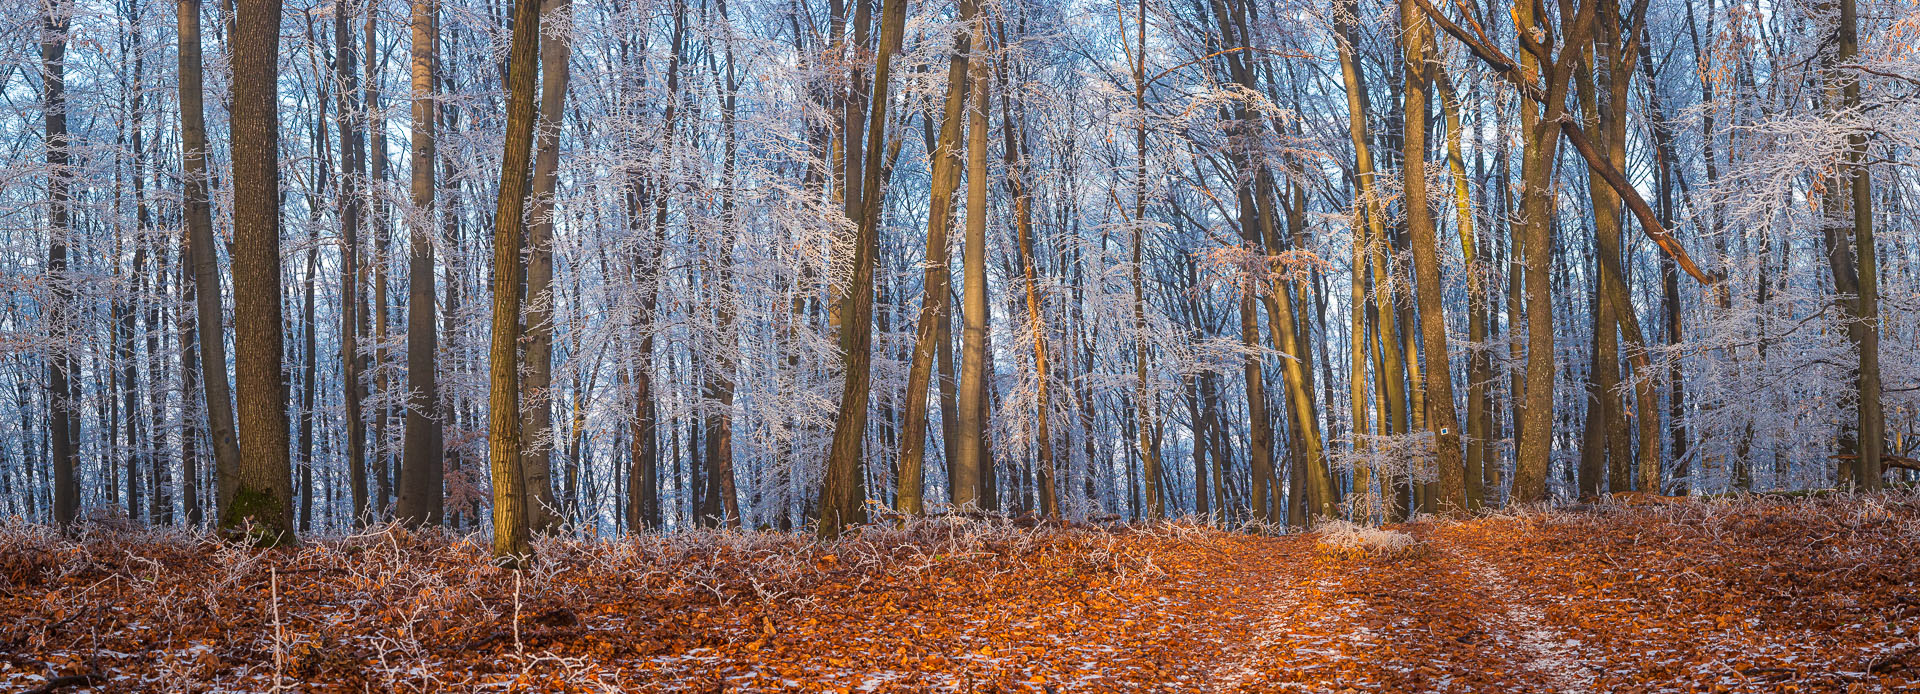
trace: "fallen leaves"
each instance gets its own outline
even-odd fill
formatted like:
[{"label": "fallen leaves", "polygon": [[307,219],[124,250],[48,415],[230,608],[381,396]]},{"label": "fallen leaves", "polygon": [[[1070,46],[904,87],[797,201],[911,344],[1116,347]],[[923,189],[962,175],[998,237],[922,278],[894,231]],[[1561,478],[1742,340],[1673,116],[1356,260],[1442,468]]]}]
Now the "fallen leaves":
[{"label": "fallen leaves", "polygon": [[944,691],[1811,692],[1904,691],[1920,685],[1920,500],[1891,492],[1877,497],[1669,504],[1583,513],[1526,512],[1381,530],[1346,528],[1351,544],[1325,534],[1262,538],[1190,526],[1031,528],[962,517],[876,527],[827,545],[799,535],[707,531],[620,541],[543,539],[540,564],[520,578],[487,564],[482,539],[391,528],[280,551],[246,550],[182,532],[115,532],[69,541],[35,526],[0,525],[0,632],[0,687],[26,689],[63,676],[96,673],[113,678],[113,691],[265,691],[296,680],[304,691]]}]

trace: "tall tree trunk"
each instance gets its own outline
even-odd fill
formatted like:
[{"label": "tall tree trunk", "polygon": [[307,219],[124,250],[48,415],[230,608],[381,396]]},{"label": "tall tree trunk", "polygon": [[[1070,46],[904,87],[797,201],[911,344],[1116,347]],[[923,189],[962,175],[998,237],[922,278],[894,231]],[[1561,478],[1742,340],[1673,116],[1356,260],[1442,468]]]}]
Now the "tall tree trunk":
[{"label": "tall tree trunk", "polygon": [[885,144],[891,59],[900,46],[906,11],[906,0],[884,0],[879,47],[877,52],[863,172],[861,212],[855,220],[857,229],[853,272],[842,323],[845,377],[820,498],[818,532],[824,537],[836,537],[851,525],[865,522],[864,489],[861,459],[871,381],[873,279],[878,252],[878,224],[881,213],[881,162]]},{"label": "tall tree trunk", "polygon": [[1473,346],[1468,357],[1468,391],[1465,433],[1468,438],[1466,448],[1465,492],[1466,510],[1477,510],[1485,504],[1484,466],[1492,431],[1488,424],[1487,390],[1492,377],[1489,358],[1485,348],[1488,337],[1487,315],[1488,299],[1481,270],[1484,259],[1479,257],[1468,177],[1462,153],[1462,121],[1459,114],[1459,101],[1443,64],[1428,63],[1439,90],[1446,130],[1447,161],[1453,186],[1453,199],[1468,289],[1468,340]]},{"label": "tall tree trunk", "polygon": [[411,0],[412,147],[410,176],[412,209],[408,217],[411,245],[408,280],[406,429],[399,502],[396,517],[406,523],[426,526],[443,522],[442,462],[444,427],[437,385],[437,338],[434,237],[436,107],[434,93],[436,33],[433,0]]},{"label": "tall tree trunk", "polygon": [[[1059,511],[1055,480],[1055,463],[1049,421],[1049,374],[1046,325],[1042,311],[1043,304],[1036,275],[1030,191],[1027,186],[1024,159],[1027,153],[1024,137],[1017,129],[1010,98],[1002,98],[1001,105],[1005,163],[1009,194],[1013,198],[1018,250],[1025,287],[1025,299],[1035,358],[1035,443],[1038,460],[1037,476],[1039,511],[1045,517],[1058,518]],[[1004,90],[1004,74],[1011,69],[1003,61],[1002,68]]]},{"label": "tall tree trunk", "polygon": [[[1527,362],[1525,374],[1526,397],[1518,416],[1521,426],[1513,485],[1513,500],[1524,503],[1547,499],[1547,474],[1551,451],[1555,364],[1552,295],[1552,228],[1557,196],[1551,185],[1559,141],[1559,127],[1571,75],[1590,27],[1596,2],[1585,2],[1561,39],[1564,48],[1557,58],[1545,59],[1531,50],[1521,50],[1521,69],[1526,80],[1533,81],[1545,71],[1545,94],[1537,111],[1530,104],[1520,108],[1525,139],[1522,180],[1524,192],[1518,242],[1526,268]],[[1545,18],[1537,15],[1533,6],[1522,3],[1513,13],[1522,33],[1540,30]]]},{"label": "tall tree trunk", "polygon": [[1428,199],[1425,171],[1429,75],[1427,47],[1430,32],[1424,15],[1411,0],[1401,0],[1406,60],[1405,134],[1403,142],[1403,166],[1409,241],[1412,247],[1417,284],[1416,295],[1422,318],[1421,324],[1428,367],[1425,376],[1426,425],[1433,434],[1438,468],[1439,498],[1429,501],[1431,510],[1448,515],[1463,513],[1467,508],[1458,419],[1455,410],[1436,234]]},{"label": "tall tree trunk", "polygon": [[[1134,195],[1132,214],[1128,220],[1131,231],[1131,257],[1132,303],[1136,389],[1134,399],[1138,453],[1141,457],[1146,510],[1149,517],[1158,518],[1164,514],[1163,492],[1159,484],[1159,452],[1153,436],[1152,411],[1154,400],[1148,375],[1148,339],[1146,333],[1144,282],[1144,254],[1147,171],[1146,37],[1146,0],[1139,0],[1135,14],[1135,43],[1128,56],[1133,78],[1135,148]],[[1128,49],[1122,36],[1123,51]]]},{"label": "tall tree trunk", "polygon": [[[722,49],[726,71],[721,76],[725,91],[721,99],[723,146],[721,211],[715,248],[708,255],[707,277],[712,287],[708,293],[716,306],[717,342],[710,353],[711,363],[705,372],[705,397],[712,402],[704,424],[706,469],[712,495],[718,498],[714,508],[722,517],[727,527],[738,529],[742,526],[734,469],[732,437],[736,365],[733,353],[737,348],[732,267],[737,223],[736,213],[738,140],[736,111],[738,86],[734,54],[730,38]],[[729,22],[725,0],[718,0],[717,6],[723,22]]]},{"label": "tall tree trunk", "polygon": [[366,103],[369,119],[369,181],[371,216],[368,226],[373,238],[371,313],[375,346],[373,362],[379,373],[373,391],[383,397],[380,410],[374,418],[375,425],[371,433],[375,451],[373,472],[377,481],[374,514],[387,514],[394,494],[393,459],[388,445],[393,415],[392,399],[385,397],[391,390],[388,348],[391,314],[388,298],[391,230],[389,226],[391,208],[386,197],[387,156],[386,121],[380,89],[380,68],[383,64],[376,33],[378,14],[376,7],[370,6],[364,25],[365,42]]},{"label": "tall tree trunk", "polygon": [[555,502],[552,483],[552,388],[554,317],[553,256],[554,200],[557,178],[558,151],[571,56],[572,17],[570,0],[544,0],[542,10],[544,24],[549,28],[541,37],[541,91],[527,241],[525,378],[522,384],[527,448],[523,463],[530,500],[529,515],[535,531],[553,531],[564,518]]},{"label": "tall tree trunk", "polygon": [[[192,408],[188,401],[196,391],[204,392],[198,382],[199,352],[194,329],[183,310],[175,315],[180,349],[179,367],[182,398],[181,447],[181,467],[182,475],[181,494],[186,523],[189,527],[200,528],[205,519],[201,497],[200,455],[199,451],[200,433],[192,420]],[[194,290],[192,258],[194,253],[190,231],[180,237],[180,276],[178,283],[182,303],[191,301]]]},{"label": "tall tree trunk", "polygon": [[521,242],[527,202],[530,196],[529,175],[535,115],[534,72],[538,63],[540,10],[538,0],[515,0],[509,58],[507,120],[497,207],[494,220],[492,338],[490,350],[489,446],[490,476],[493,487],[493,554],[496,559],[519,567],[531,560],[529,505],[522,470],[517,346],[521,315]]},{"label": "tall tree trunk", "polygon": [[282,369],[284,349],[281,286],[277,91],[277,67],[282,4],[279,0],[239,0],[233,35],[232,173],[234,204],[233,280],[235,295],[235,354],[240,446],[246,453],[237,470],[237,483],[221,514],[222,526],[230,531],[247,528],[259,544],[278,544],[295,542],[291,514],[292,491],[286,385]]},{"label": "tall tree trunk", "polygon": [[[955,32],[947,73],[947,87],[939,135],[932,155],[929,205],[922,299],[907,382],[897,488],[897,511],[915,516],[924,512],[924,463],[928,416],[928,392],[935,359],[947,337],[950,318],[950,284],[947,239],[951,225],[953,194],[959,179],[961,138],[966,98],[969,90],[968,69],[971,33],[977,11],[974,0],[958,0],[960,29]],[[942,418],[949,433],[952,429],[951,407]]]},{"label": "tall tree trunk", "polygon": [[967,110],[968,117],[966,222],[963,241],[963,281],[962,324],[957,425],[957,458],[949,464],[949,481],[954,506],[963,508],[991,506],[992,500],[984,496],[985,480],[992,462],[982,441],[986,435],[988,375],[986,371],[988,315],[985,269],[985,249],[988,184],[987,138],[990,89],[990,69],[986,55],[991,49],[985,36],[986,19],[974,18],[967,74],[972,107]]},{"label": "tall tree trunk", "polygon": [[44,80],[45,136],[48,168],[49,228],[47,271],[53,291],[46,327],[55,341],[49,357],[48,405],[54,477],[53,522],[62,527],[73,524],[78,514],[79,498],[77,447],[79,422],[74,411],[76,395],[72,377],[72,361],[67,343],[71,327],[72,278],[66,276],[69,268],[67,238],[72,232],[70,151],[65,90],[65,57],[74,6],[67,0],[44,0],[40,44]]},{"label": "tall tree trunk", "polygon": [[366,328],[366,310],[363,303],[360,222],[365,190],[364,114],[360,110],[357,60],[349,11],[342,7],[334,15],[336,101],[342,155],[341,162],[340,214],[342,253],[340,269],[340,351],[344,397],[348,473],[354,525],[367,521],[368,501],[366,454],[367,442],[363,402],[367,392],[363,377],[366,361],[360,354],[359,338]]},{"label": "tall tree trunk", "polygon": [[[1845,159],[1852,211],[1852,232],[1857,268],[1858,292],[1855,300],[1854,323],[1859,326],[1858,407],[1859,452],[1854,464],[1854,478],[1864,490],[1877,490],[1881,487],[1885,438],[1885,421],[1881,399],[1882,389],[1879,355],[1878,271],[1872,212],[1871,174],[1865,162],[1866,134],[1857,130],[1848,134]],[[1858,55],[1858,20],[1855,0],[1840,0],[1840,12],[1838,64],[1848,66]],[[1840,107],[1848,112],[1857,109],[1860,103],[1859,77],[1845,80],[1841,92]]]}]

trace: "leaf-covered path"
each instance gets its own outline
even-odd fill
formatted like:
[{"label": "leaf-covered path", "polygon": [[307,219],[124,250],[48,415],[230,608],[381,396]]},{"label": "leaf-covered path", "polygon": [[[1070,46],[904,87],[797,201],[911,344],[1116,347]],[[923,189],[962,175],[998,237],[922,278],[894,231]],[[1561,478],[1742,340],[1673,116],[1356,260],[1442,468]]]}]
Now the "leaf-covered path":
[{"label": "leaf-covered path", "polygon": [[467,691],[1609,692],[1907,692],[1920,685],[1919,497],[1898,493],[1865,499],[1757,500],[1505,515],[1397,528],[1413,540],[1348,543],[1332,531],[1267,538],[1184,525],[1105,529],[1027,529],[952,519],[864,531],[856,538],[826,545],[790,535],[710,533],[604,540],[543,540],[540,568],[520,576],[485,565],[480,540],[380,531],[264,554],[179,534],[113,533],[71,542],[30,526],[0,527],[0,689],[29,689],[57,676],[91,678],[73,691]]}]

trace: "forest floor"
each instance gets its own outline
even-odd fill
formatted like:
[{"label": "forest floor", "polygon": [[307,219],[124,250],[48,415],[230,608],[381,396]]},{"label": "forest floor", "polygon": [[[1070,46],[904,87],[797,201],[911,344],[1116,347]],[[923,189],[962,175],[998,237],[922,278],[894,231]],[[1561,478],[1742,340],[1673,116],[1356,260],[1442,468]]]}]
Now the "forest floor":
[{"label": "forest floor", "polygon": [[1454,522],[1419,522],[1377,531],[1336,524],[1311,533],[1269,537],[1176,523],[1108,528],[1031,528],[953,518],[866,530],[832,544],[784,534],[711,532],[606,540],[541,539],[537,566],[521,575],[488,565],[480,538],[387,529],[270,552],[243,549],[180,531],[94,531],[75,541],[23,523],[0,526],[0,691],[60,685],[57,691],[422,691],[1667,692],[1867,692],[1920,690],[1920,495],[1891,492],[1867,497],[1766,498],[1556,511],[1520,510]]}]

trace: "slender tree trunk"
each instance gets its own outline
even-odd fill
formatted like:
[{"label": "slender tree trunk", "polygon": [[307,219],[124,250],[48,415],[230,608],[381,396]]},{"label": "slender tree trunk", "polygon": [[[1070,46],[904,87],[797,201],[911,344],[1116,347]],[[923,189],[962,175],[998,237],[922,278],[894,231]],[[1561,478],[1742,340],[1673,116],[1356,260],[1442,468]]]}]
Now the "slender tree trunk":
[{"label": "slender tree trunk", "polygon": [[571,0],[544,0],[542,9],[543,23],[549,28],[541,37],[541,93],[527,242],[525,378],[522,384],[527,449],[523,462],[530,499],[529,516],[536,531],[553,531],[564,518],[554,499],[552,480],[552,388],[554,319],[553,256],[554,208],[560,136],[569,74],[572,28]]},{"label": "slender tree trunk", "polygon": [[[1871,174],[1865,162],[1866,134],[1855,130],[1848,135],[1846,161],[1852,212],[1852,232],[1857,268],[1858,291],[1855,301],[1855,322],[1859,325],[1858,406],[1859,453],[1854,465],[1854,478],[1864,490],[1878,490],[1882,483],[1885,421],[1881,399],[1882,385],[1879,358],[1878,270],[1873,221]],[[1848,65],[1858,54],[1858,20],[1855,0],[1840,0],[1840,13],[1838,65]],[[1840,108],[1849,111],[1857,109],[1861,101],[1858,76],[1845,80],[1841,93]]]},{"label": "slender tree trunk", "polygon": [[334,15],[336,101],[342,156],[341,160],[340,215],[342,246],[341,266],[340,333],[346,433],[347,461],[353,520],[356,526],[368,520],[368,501],[364,407],[366,388],[363,377],[366,361],[360,354],[359,339],[365,328],[365,309],[361,287],[363,275],[361,254],[360,222],[365,192],[364,114],[360,111],[357,60],[348,8],[340,7]]},{"label": "slender tree trunk", "polygon": [[[195,528],[201,527],[205,517],[201,506],[200,455],[199,451],[200,433],[193,420],[192,407],[188,401],[196,391],[204,392],[196,377],[199,369],[199,351],[195,335],[196,331],[183,310],[175,315],[180,351],[179,366],[182,398],[181,449],[182,476],[181,493],[186,525]],[[178,283],[182,304],[193,300],[192,236],[190,232],[180,237],[180,276]]]},{"label": "slender tree trunk", "polygon": [[48,356],[49,376],[47,396],[54,475],[53,521],[64,528],[77,519],[80,496],[77,453],[79,421],[74,412],[76,397],[68,341],[71,318],[72,278],[66,276],[69,268],[67,238],[72,232],[70,151],[65,90],[65,57],[73,8],[68,0],[45,0],[39,49],[44,73],[45,139],[48,165],[49,233],[47,269],[53,294],[47,320],[48,333],[54,338],[54,347]]},{"label": "slender tree trunk", "polygon": [[507,119],[498,201],[494,221],[492,339],[490,351],[489,453],[493,494],[493,557],[519,567],[531,560],[529,505],[522,470],[517,346],[521,315],[521,241],[525,210],[530,193],[529,172],[535,116],[534,72],[538,63],[540,11],[538,0],[515,0],[509,59]]},{"label": "slender tree trunk", "polygon": [[1466,510],[1478,510],[1485,504],[1484,463],[1490,437],[1488,422],[1487,389],[1492,377],[1486,346],[1488,337],[1485,281],[1481,272],[1483,259],[1478,257],[1469,181],[1462,153],[1462,127],[1457,96],[1443,64],[1430,62],[1427,67],[1432,72],[1439,90],[1446,130],[1447,161],[1453,186],[1453,199],[1468,289],[1468,339],[1473,346],[1468,357],[1468,391],[1465,433],[1468,438],[1466,446],[1465,494]]},{"label": "slender tree trunk", "polygon": [[371,210],[369,228],[373,238],[371,310],[375,345],[373,364],[379,371],[373,391],[383,397],[371,436],[374,446],[376,489],[375,514],[387,514],[394,496],[393,460],[388,446],[393,416],[390,383],[391,360],[388,353],[391,313],[388,298],[388,282],[390,266],[390,206],[386,196],[387,157],[386,120],[380,89],[380,68],[383,64],[377,39],[377,8],[370,6],[364,26],[367,47],[365,59],[366,98],[369,120],[369,183]]},{"label": "slender tree trunk", "polygon": [[434,235],[436,109],[434,87],[436,33],[433,0],[411,0],[411,46],[412,107],[411,210],[408,217],[411,245],[408,280],[406,429],[399,502],[395,517],[410,524],[429,525],[443,522],[442,464],[444,427],[437,385],[437,338]]},{"label": "slender tree trunk", "polygon": [[1429,75],[1427,45],[1430,41],[1426,18],[1411,0],[1401,0],[1406,58],[1405,136],[1403,143],[1403,165],[1409,240],[1413,251],[1417,287],[1416,296],[1423,319],[1421,325],[1428,368],[1425,377],[1426,424],[1434,436],[1440,498],[1429,501],[1432,511],[1448,515],[1463,513],[1467,508],[1458,419],[1455,410],[1436,234],[1428,199],[1425,171]]},{"label": "slender tree trunk", "polygon": [[860,458],[866,424],[871,376],[873,279],[878,252],[878,224],[881,213],[881,162],[885,144],[891,59],[900,46],[906,11],[906,0],[884,0],[865,153],[862,209],[858,217],[854,269],[842,322],[846,374],[820,498],[818,532],[825,537],[836,537],[850,526],[865,521],[863,481]]},{"label": "slender tree trunk", "polygon": [[[735,477],[732,443],[732,411],[734,403],[736,363],[732,353],[738,348],[735,322],[733,276],[736,219],[737,163],[738,145],[736,103],[738,87],[733,47],[729,39],[723,49],[725,66],[721,121],[723,135],[722,198],[717,243],[709,257],[707,276],[713,288],[709,292],[717,311],[718,339],[711,352],[711,363],[706,372],[706,397],[712,402],[705,423],[706,467],[711,489],[719,502],[714,510],[722,516],[727,527],[738,529],[742,524]],[[723,22],[728,21],[725,0],[718,0],[717,5]]]},{"label": "slender tree trunk", "polygon": [[1020,261],[1024,277],[1026,302],[1035,358],[1036,406],[1035,432],[1038,461],[1037,481],[1040,512],[1045,517],[1058,518],[1059,512],[1055,480],[1055,462],[1049,423],[1049,374],[1046,325],[1042,311],[1043,302],[1036,277],[1031,200],[1025,177],[1026,143],[1017,131],[1009,99],[1003,98],[1001,102],[1008,187],[1014,203]]},{"label": "slender tree trunk", "polygon": [[[897,511],[915,516],[924,512],[924,462],[928,415],[928,392],[935,359],[948,335],[950,282],[947,236],[951,226],[953,194],[959,180],[961,136],[966,98],[969,90],[968,69],[971,33],[977,11],[974,0],[958,1],[960,30],[955,32],[947,75],[947,89],[939,135],[932,155],[929,210],[922,299],[907,382],[897,488]],[[944,440],[953,436],[952,408],[946,408],[942,419],[947,431]],[[944,364],[943,375],[952,368]]]}]

